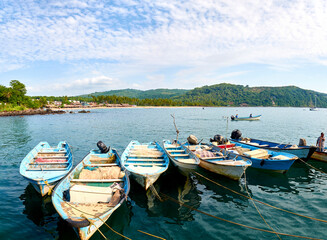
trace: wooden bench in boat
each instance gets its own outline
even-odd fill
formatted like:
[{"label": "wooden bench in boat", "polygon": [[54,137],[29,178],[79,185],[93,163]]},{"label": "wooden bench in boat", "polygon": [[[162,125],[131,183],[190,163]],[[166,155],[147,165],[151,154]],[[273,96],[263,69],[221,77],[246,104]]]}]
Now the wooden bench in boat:
[{"label": "wooden bench in boat", "polygon": [[115,182],[122,182],[125,180],[121,179],[71,179],[71,182],[88,182],[92,183],[93,181],[93,183],[100,182],[108,182],[106,183]]},{"label": "wooden bench in boat", "polygon": [[161,155],[129,155],[128,158],[134,157],[135,158],[163,158],[163,154]]},{"label": "wooden bench in boat", "polygon": [[151,158],[153,159],[149,158],[145,159],[147,158],[140,159],[142,158],[130,159],[129,157],[126,162],[130,162],[133,161],[137,162],[141,161],[140,162],[142,161],[153,162],[151,161],[156,162],[162,162],[163,160],[163,158],[160,159],[156,158]]},{"label": "wooden bench in boat", "polygon": [[177,148],[181,146],[179,144],[173,145],[174,144],[170,145],[165,145],[166,150],[168,148]]},{"label": "wooden bench in boat", "polygon": [[240,160],[233,161],[235,160],[220,160],[216,161],[210,161],[210,163],[212,163],[220,165],[232,165],[230,166],[237,165],[244,165],[244,161],[238,161]]},{"label": "wooden bench in boat", "polygon": [[118,164],[116,163],[100,164],[95,164],[91,163],[93,164],[83,164],[84,167],[99,167],[114,166],[118,166]]},{"label": "wooden bench in boat", "polygon": [[40,151],[42,152],[38,152],[38,154],[43,155],[64,155],[68,153],[66,151],[56,152],[44,152]]},{"label": "wooden bench in boat", "polygon": [[67,161],[65,162],[34,162],[28,164],[30,165],[60,165],[69,164],[69,162]]},{"label": "wooden bench in boat", "polygon": [[66,159],[69,157],[64,155],[60,156],[52,156],[54,155],[50,156],[41,156],[37,155],[34,159],[40,158],[45,159]]},{"label": "wooden bench in boat", "polygon": [[201,160],[205,160],[218,159],[222,159],[227,157],[225,156],[217,156],[213,157],[200,157]]},{"label": "wooden bench in boat", "polygon": [[177,159],[177,161],[183,163],[187,163],[191,164],[196,162],[196,160],[192,158],[187,158],[185,159]]},{"label": "wooden bench in boat", "polygon": [[170,153],[179,152],[185,152],[185,150],[181,149],[183,150],[168,150],[166,151]]},{"label": "wooden bench in boat", "polygon": [[163,162],[161,163],[125,163],[126,165],[141,166],[155,166],[164,165],[167,163]]},{"label": "wooden bench in boat", "polygon": [[188,154],[172,154],[169,156],[174,157],[186,157],[190,155]]},{"label": "wooden bench in boat", "polygon": [[25,170],[28,171],[62,171],[67,169],[67,167],[50,168],[43,168],[39,167],[41,168],[29,168]]}]

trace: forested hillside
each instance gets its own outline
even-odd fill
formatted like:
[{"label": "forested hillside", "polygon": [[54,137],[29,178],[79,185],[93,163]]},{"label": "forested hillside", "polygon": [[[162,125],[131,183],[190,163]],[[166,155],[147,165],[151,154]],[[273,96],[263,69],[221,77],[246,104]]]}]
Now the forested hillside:
[{"label": "forested hillside", "polygon": [[97,92],[85,95],[81,95],[81,97],[86,97],[97,96],[95,97],[102,96],[117,96],[133,98],[144,99],[150,99],[167,98],[171,98],[180,96],[184,94],[190,90],[180,89],[153,89],[144,91],[140,90],[132,89],[123,89],[121,90],[114,90],[102,92]]},{"label": "forested hillside", "polygon": [[309,90],[305,90],[294,86],[278,87],[250,87],[246,86],[229,84],[224,83],[222,84],[212,85],[194,89],[187,92],[183,95],[175,99],[191,105],[221,106],[271,106],[310,107],[314,106],[315,98],[316,95],[317,107],[327,107],[327,94],[320,93]]}]

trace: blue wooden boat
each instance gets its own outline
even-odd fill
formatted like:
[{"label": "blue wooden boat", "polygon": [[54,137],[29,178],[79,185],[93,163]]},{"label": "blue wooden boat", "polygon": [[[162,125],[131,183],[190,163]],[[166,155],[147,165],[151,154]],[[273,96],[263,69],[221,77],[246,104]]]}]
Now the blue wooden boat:
[{"label": "blue wooden boat", "polygon": [[163,147],[167,155],[172,162],[174,166],[176,166],[180,171],[182,173],[187,175],[190,172],[195,170],[198,166],[200,162],[200,160],[194,154],[178,141],[177,142],[173,142],[169,140],[164,140],[163,143]]},{"label": "blue wooden boat", "polygon": [[111,215],[126,199],[130,189],[130,184],[128,176],[120,164],[120,157],[115,149],[110,149],[108,153],[104,153],[99,150],[91,150],[87,156],[57,185],[52,194],[52,201],[55,208],[59,215],[73,227],[82,240],[89,239],[107,220]]},{"label": "blue wooden boat", "polygon": [[247,168],[252,164],[249,159],[244,160],[239,156],[235,154],[227,152],[223,153],[221,148],[215,147],[217,146],[206,144],[191,145],[187,143],[184,145],[191,151],[193,155],[200,159],[199,166],[207,170],[234,180],[239,180],[242,176]]},{"label": "blue wooden boat", "polygon": [[231,116],[231,120],[234,121],[251,121],[260,120],[261,116],[262,115],[255,115],[257,116],[247,117],[237,117]]},{"label": "blue wooden boat", "polygon": [[121,158],[122,165],[124,166],[132,178],[147,190],[160,176],[163,173],[168,169],[169,163],[169,159],[168,157],[160,145],[156,142],[144,143],[140,143],[137,141],[131,141],[124,151]]},{"label": "blue wooden boat", "polygon": [[232,142],[239,142],[250,146],[254,146],[260,148],[274,151],[279,152],[283,152],[293,154],[302,159],[307,159],[311,157],[314,152],[315,152],[316,148],[315,146],[300,146],[288,144],[283,144],[272,142],[255,139],[249,138],[242,139],[233,139]]},{"label": "blue wooden boat", "polygon": [[273,150],[262,149],[235,141],[232,141],[236,146],[225,150],[231,153],[242,156],[243,159],[250,159],[252,163],[251,167],[259,169],[263,169],[268,170],[284,173],[288,171],[291,166],[298,157],[295,155],[289,153],[272,151]]},{"label": "blue wooden boat", "polygon": [[20,174],[31,183],[36,190],[43,196],[47,194],[72,168],[73,163],[73,159],[71,150],[69,146],[65,141],[61,141],[56,147],[52,147],[46,142],[41,142],[29,152],[26,156],[22,161],[20,165]]}]

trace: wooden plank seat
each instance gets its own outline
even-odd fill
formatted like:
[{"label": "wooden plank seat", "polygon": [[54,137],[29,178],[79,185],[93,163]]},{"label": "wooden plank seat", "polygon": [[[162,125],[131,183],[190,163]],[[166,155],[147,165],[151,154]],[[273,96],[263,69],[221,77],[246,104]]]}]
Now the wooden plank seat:
[{"label": "wooden plank seat", "polygon": [[28,171],[60,171],[65,170],[68,168],[66,167],[62,167],[52,168],[48,168],[44,167],[44,168],[39,167],[37,168],[29,168],[25,170]]},{"label": "wooden plank seat", "polygon": [[68,153],[65,151],[61,151],[63,152],[38,152],[39,155],[65,155]]},{"label": "wooden plank seat", "polygon": [[118,164],[116,163],[106,163],[96,164],[90,163],[92,164],[85,164],[82,166],[89,167],[99,167],[114,166],[118,166]]},{"label": "wooden plank seat", "polygon": [[128,158],[132,158],[130,157],[135,158],[163,158],[163,154],[161,155],[129,155]]},{"label": "wooden plank seat", "polygon": [[166,163],[164,162],[160,163],[126,163],[126,165],[141,166],[156,166],[163,165]]},{"label": "wooden plank seat", "polygon": [[163,158],[159,159],[153,158],[155,159],[151,158],[153,159],[149,158],[148,159],[144,158],[142,159],[140,158],[132,159],[128,158],[126,162],[136,161],[135,162],[147,161],[152,162],[150,161],[157,162],[162,162],[163,160]]},{"label": "wooden plank seat", "polygon": [[190,155],[188,154],[171,154],[172,157],[187,157]]},{"label": "wooden plank seat", "polygon": [[64,155],[62,156],[52,156],[54,155],[50,156],[41,156],[37,155],[34,159],[40,158],[45,159],[66,159],[69,157]]},{"label": "wooden plank seat", "polygon": [[185,150],[181,149],[182,150],[177,149],[175,150],[168,150],[166,151],[170,153],[179,152],[185,152]]},{"label": "wooden plank seat", "polygon": [[203,157],[199,159],[206,160],[218,159],[222,159],[226,157],[224,156],[217,156],[213,157]]},{"label": "wooden plank seat", "polygon": [[66,165],[70,163],[67,161],[65,162],[33,162],[28,164],[31,165],[61,165],[59,164]]},{"label": "wooden plank seat", "polygon": [[71,179],[71,182],[88,182],[92,183],[93,181],[93,183],[100,182],[108,182],[106,183],[115,182],[122,182],[125,180],[121,179]]},{"label": "wooden plank seat", "polygon": [[195,159],[191,158],[187,158],[185,159],[178,159],[177,158],[178,162],[187,163],[195,163],[196,162]]}]

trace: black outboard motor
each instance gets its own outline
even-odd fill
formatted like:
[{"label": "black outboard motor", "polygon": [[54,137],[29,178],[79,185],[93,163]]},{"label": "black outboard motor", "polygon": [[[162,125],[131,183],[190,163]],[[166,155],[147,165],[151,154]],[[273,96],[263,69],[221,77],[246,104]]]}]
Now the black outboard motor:
[{"label": "black outboard motor", "polygon": [[101,153],[105,153],[109,152],[110,148],[110,145],[108,148],[102,141],[98,141],[97,146],[101,152]]},{"label": "black outboard motor", "polygon": [[242,134],[240,130],[236,129],[237,130],[233,130],[231,134],[231,139],[235,139],[236,140],[241,139]]},{"label": "black outboard motor", "polygon": [[210,142],[217,142],[218,145],[225,144],[226,141],[223,136],[219,135],[215,135],[212,140],[212,138],[210,138]]}]

